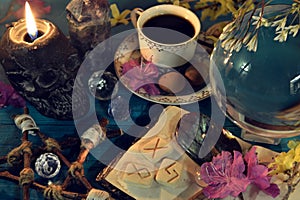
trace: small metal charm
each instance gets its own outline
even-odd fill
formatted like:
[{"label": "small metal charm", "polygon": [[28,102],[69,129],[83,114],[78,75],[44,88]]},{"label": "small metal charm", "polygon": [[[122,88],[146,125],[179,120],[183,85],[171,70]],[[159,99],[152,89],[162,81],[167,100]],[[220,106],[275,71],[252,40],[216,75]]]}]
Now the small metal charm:
[{"label": "small metal charm", "polygon": [[51,153],[47,153],[40,155],[39,159],[38,157],[35,163],[35,169],[38,175],[44,178],[48,178],[49,179],[54,177],[59,173],[61,166],[59,158],[55,154]]},{"label": "small metal charm", "polygon": [[17,115],[14,119],[14,121],[16,125],[22,132],[23,134],[26,131],[28,131],[28,133],[35,136],[37,134],[34,132],[39,131],[39,126],[38,128],[34,120],[30,115],[26,114],[21,114],[23,115]]}]

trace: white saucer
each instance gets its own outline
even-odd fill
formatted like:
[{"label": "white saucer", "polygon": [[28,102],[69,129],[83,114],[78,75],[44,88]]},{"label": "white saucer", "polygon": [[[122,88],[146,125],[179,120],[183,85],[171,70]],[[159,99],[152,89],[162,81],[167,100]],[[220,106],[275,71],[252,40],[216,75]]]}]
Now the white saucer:
[{"label": "white saucer", "polygon": [[[196,102],[203,100],[207,98],[211,95],[211,89],[208,83],[203,87],[195,91],[190,94],[179,95],[173,96],[175,95],[151,95],[146,92],[142,89],[139,89],[136,91],[129,87],[129,85],[126,79],[120,78],[122,75],[122,65],[127,62],[131,59],[136,59],[140,58],[139,46],[138,41],[137,34],[134,33],[125,38],[123,42],[119,46],[115,54],[114,61],[115,70],[117,76],[125,87],[133,93],[138,96],[146,100],[157,103],[161,104],[170,105],[177,105],[188,104]],[[193,59],[193,64],[199,62],[204,60],[202,59],[207,59],[209,62],[209,55],[204,58],[198,55],[196,49],[196,53]],[[205,65],[205,69],[203,71],[208,74],[209,65]],[[160,73],[164,73],[169,72],[165,69],[160,69]],[[205,50],[201,49],[202,55]]]}]

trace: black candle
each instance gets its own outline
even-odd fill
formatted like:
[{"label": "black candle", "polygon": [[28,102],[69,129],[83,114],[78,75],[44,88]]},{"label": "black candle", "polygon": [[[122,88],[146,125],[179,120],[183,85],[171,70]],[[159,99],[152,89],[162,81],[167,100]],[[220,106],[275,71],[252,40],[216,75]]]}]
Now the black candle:
[{"label": "black candle", "polygon": [[[111,27],[110,20],[110,9],[108,0],[71,0],[67,7],[66,6],[68,25],[69,23],[69,32],[72,45],[77,48],[83,58],[87,52],[93,49],[100,43],[106,39],[110,36]],[[109,51],[109,47],[106,47],[105,51]]]},{"label": "black candle", "polygon": [[[72,90],[74,82],[80,63],[77,50],[70,45],[69,41],[55,25],[47,20],[37,19],[36,24],[38,32],[36,39],[30,37],[27,31],[26,23],[26,19],[21,19],[8,27],[0,42],[0,60],[8,78],[14,88],[41,113],[49,117],[60,119],[73,119],[72,106]],[[75,113],[76,116],[80,116],[89,109],[88,101],[83,98],[85,95],[77,94],[78,100],[74,106],[80,106],[82,113]]]}]

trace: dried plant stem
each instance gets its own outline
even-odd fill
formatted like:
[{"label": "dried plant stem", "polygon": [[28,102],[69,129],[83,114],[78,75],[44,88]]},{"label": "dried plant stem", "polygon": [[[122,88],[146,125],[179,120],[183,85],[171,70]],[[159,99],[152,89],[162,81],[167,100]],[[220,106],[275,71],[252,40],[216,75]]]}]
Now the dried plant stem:
[{"label": "dried plant stem", "polygon": [[[77,171],[75,171],[75,174],[78,179],[87,189],[89,191],[93,188],[89,182],[84,175]],[[68,168],[70,168],[72,164],[61,152],[59,149],[55,148],[54,147],[53,151]],[[85,151],[81,151],[80,155],[77,157],[79,158],[85,158],[83,159],[84,160],[80,159],[80,161],[84,161],[81,163],[82,165],[85,160],[86,156],[87,156],[86,152]],[[42,140],[45,144],[45,142],[48,137],[46,137],[43,133],[39,132],[38,134],[39,136]],[[71,179],[69,178],[66,179],[64,183],[64,187],[67,187]],[[86,154],[86,155],[82,155],[85,154]]]},{"label": "dried plant stem", "polygon": [[79,172],[75,172],[75,174],[81,182],[86,188],[88,191],[92,190],[93,188],[89,182],[86,178],[86,177],[81,175]]},{"label": "dried plant stem", "polygon": [[[30,168],[31,159],[31,155],[27,152],[25,151],[23,155],[24,163],[24,169],[26,168]],[[25,200],[29,200],[30,198],[29,187],[30,189],[30,184],[25,184],[22,186],[23,192],[23,199]],[[24,142],[28,141],[28,133],[26,130],[23,134],[22,138],[22,142]],[[28,108],[24,108],[24,114],[29,114]]]},{"label": "dried plant stem", "polygon": [[66,189],[68,186],[72,178],[69,174],[65,179],[62,185],[61,185],[63,190],[67,190]]},{"label": "dried plant stem", "polygon": [[[76,170],[75,174],[79,179],[82,183],[87,189],[89,191],[93,188],[89,182],[84,175],[83,177],[82,174],[77,171]],[[83,147],[80,152],[79,157],[78,155],[77,162],[80,162],[78,163],[83,164],[85,162],[86,158],[89,153],[89,149],[87,149]]]},{"label": "dried plant stem", "polygon": [[298,171],[300,168],[300,163],[297,163],[293,169],[292,170],[292,174],[291,172],[290,177],[287,182],[288,191],[283,198],[283,200],[288,200],[291,194],[295,191],[296,187],[300,182],[300,175]]},{"label": "dried plant stem", "polygon": [[[87,196],[87,194],[82,194],[74,192],[71,192],[63,190],[62,193],[63,196],[70,199],[85,199]],[[4,172],[0,172],[0,177],[4,178],[8,180],[13,181],[18,183],[20,179],[21,178],[12,174],[7,171],[2,171]],[[47,188],[47,187],[36,182],[33,182],[32,185],[33,188],[42,192]]]},{"label": "dried plant stem", "polygon": [[215,7],[218,6],[218,3],[214,3],[210,5],[206,5],[198,8],[195,10],[202,10]]},{"label": "dried plant stem", "polygon": [[83,147],[80,152],[79,157],[78,155],[77,162],[80,162],[78,163],[83,164],[85,162],[86,158],[89,153],[89,149],[87,149]]},{"label": "dried plant stem", "polygon": [[[88,193],[84,194],[73,192],[66,191],[66,189],[73,178],[78,179],[86,188],[88,192],[93,189],[92,185],[89,182],[84,175],[84,170],[83,168],[79,170],[76,170],[68,175],[61,186],[62,190],[61,195],[66,199],[73,199],[78,200],[87,199]],[[55,153],[64,164],[70,169],[73,164],[65,157],[61,151],[60,145],[52,138],[47,137],[46,135],[38,131],[37,133],[38,135],[46,146],[45,150]],[[29,200],[30,196],[29,189],[32,188],[44,192],[49,187],[39,184],[33,180],[29,183],[22,184],[23,194],[23,200]],[[2,178],[19,183],[23,179],[22,175],[18,176],[12,174],[8,171],[2,171],[0,174],[0,178]],[[89,153],[89,147],[93,147],[92,143],[88,144],[87,148],[83,147],[80,152],[78,156],[76,161],[82,165],[85,161]],[[31,150],[27,149],[26,151],[23,151],[23,169],[30,168],[31,162]],[[28,142],[28,131],[24,131],[22,137],[22,143]],[[0,164],[7,163],[7,155],[0,157]],[[100,123],[101,125],[106,126],[108,123],[108,121],[103,119]],[[71,140],[71,145],[69,141],[65,146],[69,147],[73,145],[75,140]],[[24,114],[29,114],[28,108],[24,108]],[[79,141],[78,139],[75,141]]]},{"label": "dried plant stem", "polygon": [[[83,176],[80,172],[76,171],[75,170],[75,174],[78,179],[87,189],[89,191],[93,188],[89,182],[84,175]],[[65,164],[69,169],[71,166],[71,164],[60,151],[56,149],[55,151],[54,149],[54,152]],[[68,184],[69,183],[68,181],[64,184]]]},{"label": "dried plant stem", "polygon": [[60,150],[56,149],[54,149],[53,152],[54,153],[59,157],[68,168],[70,168],[71,164],[66,157],[62,154]]}]

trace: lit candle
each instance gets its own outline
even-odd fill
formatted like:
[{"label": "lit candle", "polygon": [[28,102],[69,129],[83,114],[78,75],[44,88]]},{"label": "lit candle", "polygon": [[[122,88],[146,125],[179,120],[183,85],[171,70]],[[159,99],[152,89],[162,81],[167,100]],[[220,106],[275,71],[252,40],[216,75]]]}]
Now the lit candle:
[{"label": "lit candle", "polygon": [[[81,63],[77,54],[77,50],[71,46],[69,41],[57,27],[52,23],[43,19],[35,19],[30,11],[28,2],[26,5],[26,19],[21,19],[9,26],[3,35],[0,42],[0,60],[8,78],[14,88],[41,113],[46,116],[61,119],[73,119],[72,106],[72,94],[74,81],[79,67]],[[89,107],[88,102],[79,93],[76,106],[81,106],[83,114]]]},{"label": "lit candle", "polygon": [[28,34],[30,37],[33,42],[38,36],[38,31],[34,17],[29,4],[26,0],[25,6],[26,20],[26,25]]}]

